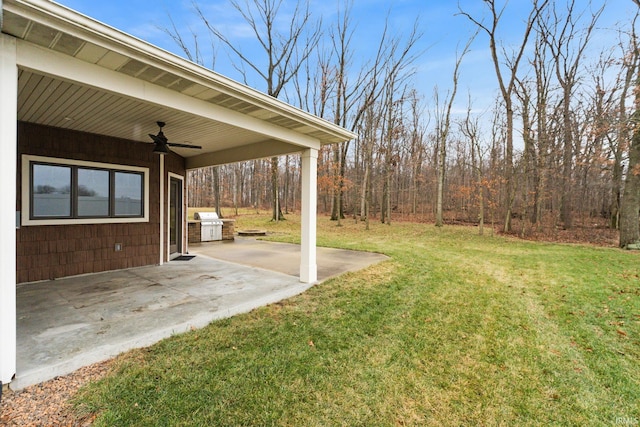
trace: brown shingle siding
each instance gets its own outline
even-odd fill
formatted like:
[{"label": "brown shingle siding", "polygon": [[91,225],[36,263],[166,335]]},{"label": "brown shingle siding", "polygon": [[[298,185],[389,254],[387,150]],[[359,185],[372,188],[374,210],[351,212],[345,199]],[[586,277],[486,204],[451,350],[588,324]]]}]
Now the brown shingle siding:
[{"label": "brown shingle siding", "polygon": [[[151,145],[137,142],[19,122],[18,127],[19,154],[17,171],[21,172],[21,155],[26,154],[113,164],[145,167],[149,169],[149,223],[92,224],[84,225],[77,224],[41,226],[22,226],[17,230],[17,263],[16,270],[18,283],[53,279],[66,276],[157,264],[159,259],[159,160],[157,155],[153,154]],[[172,153],[166,159],[165,171],[184,175],[184,159]],[[21,176],[18,176],[16,209],[21,210]],[[115,243],[122,243],[122,251],[115,252]]]}]

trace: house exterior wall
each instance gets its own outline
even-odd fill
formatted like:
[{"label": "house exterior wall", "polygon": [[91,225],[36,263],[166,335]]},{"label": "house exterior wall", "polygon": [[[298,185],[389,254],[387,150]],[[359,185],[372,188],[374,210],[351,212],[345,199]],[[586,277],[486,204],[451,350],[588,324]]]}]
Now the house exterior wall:
[{"label": "house exterior wall", "polygon": [[[21,226],[16,232],[16,270],[18,283],[52,279],[67,276],[157,264],[160,258],[160,210],[159,185],[160,176],[159,155],[152,153],[152,145],[137,142],[51,127],[18,122],[18,161],[16,211],[22,211],[21,193],[22,178],[20,166],[22,155],[30,155],[149,168],[149,222],[94,224],[44,225]],[[164,167],[165,179],[168,172],[184,175],[184,158],[173,154]],[[115,251],[116,242],[121,244],[121,251]]]}]

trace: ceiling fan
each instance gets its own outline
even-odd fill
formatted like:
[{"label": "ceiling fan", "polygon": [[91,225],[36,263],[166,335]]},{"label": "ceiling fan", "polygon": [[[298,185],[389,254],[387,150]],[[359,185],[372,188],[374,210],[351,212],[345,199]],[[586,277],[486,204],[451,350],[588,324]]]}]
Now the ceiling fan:
[{"label": "ceiling fan", "polygon": [[156,122],[160,129],[157,135],[148,134],[152,139],[155,145],[153,152],[162,155],[170,153],[169,146],[176,147],[188,148],[197,149],[201,149],[201,146],[168,142],[168,140],[161,129],[165,126],[165,122],[160,121]]}]

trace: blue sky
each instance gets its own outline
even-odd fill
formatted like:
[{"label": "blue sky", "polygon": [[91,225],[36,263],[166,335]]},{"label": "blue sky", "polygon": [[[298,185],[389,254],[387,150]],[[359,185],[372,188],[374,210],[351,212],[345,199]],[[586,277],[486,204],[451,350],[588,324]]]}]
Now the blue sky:
[{"label": "blue sky", "polygon": [[[464,16],[457,16],[458,6],[480,19],[485,11],[482,0],[363,0],[354,0],[352,19],[355,29],[352,48],[365,56],[374,49],[384,22],[388,14],[391,31],[407,33],[417,18],[424,34],[417,49],[422,53],[415,63],[415,85],[427,105],[432,101],[433,89],[436,85],[444,94],[451,86],[451,76],[455,62],[456,50],[460,50],[475,28]],[[59,0],[60,3],[100,21],[184,57],[177,44],[160,29],[170,27],[169,14],[185,38],[190,38],[191,31],[198,33],[200,42],[208,45],[209,37],[193,10],[192,0],[117,0],[103,1],[83,0]],[[497,85],[488,48],[488,38],[481,33],[477,38],[469,54],[465,57],[461,71],[456,111],[465,112],[469,93],[475,110],[488,109],[497,94]],[[607,5],[599,23],[600,30],[591,47],[589,60],[594,60],[604,46],[610,44],[616,33],[606,30],[629,20],[636,6],[630,0],[592,0],[598,6],[607,1]],[[231,38],[247,50],[251,44],[250,33],[225,0],[197,0],[212,22],[229,32]],[[518,42],[522,34],[522,22],[528,11],[530,2],[526,0],[510,0],[500,36],[506,42]],[[335,22],[338,6],[345,0],[311,0],[311,12],[326,24]],[[215,71],[237,80],[241,79],[224,50],[220,49],[216,52]],[[255,87],[264,91],[259,82],[250,82]],[[293,5],[293,1],[285,0],[285,7]],[[578,1],[579,7],[584,7],[586,1]]]}]

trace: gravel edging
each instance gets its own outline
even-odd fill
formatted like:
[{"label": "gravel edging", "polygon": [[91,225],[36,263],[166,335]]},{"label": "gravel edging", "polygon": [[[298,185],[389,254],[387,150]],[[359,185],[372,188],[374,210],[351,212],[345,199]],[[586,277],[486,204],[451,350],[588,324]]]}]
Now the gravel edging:
[{"label": "gravel edging", "polygon": [[0,426],[27,426],[31,427],[46,426],[67,426],[71,427],[91,425],[95,416],[86,417],[79,419],[71,410],[69,401],[84,384],[97,380],[105,376],[110,370],[113,359],[81,368],[68,375],[56,377],[48,381],[28,387],[18,391],[6,390],[2,393],[2,401],[0,405]]}]

